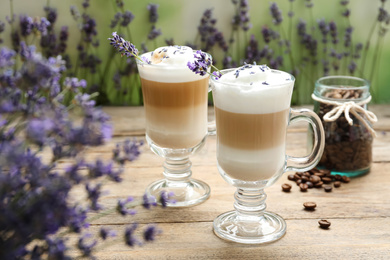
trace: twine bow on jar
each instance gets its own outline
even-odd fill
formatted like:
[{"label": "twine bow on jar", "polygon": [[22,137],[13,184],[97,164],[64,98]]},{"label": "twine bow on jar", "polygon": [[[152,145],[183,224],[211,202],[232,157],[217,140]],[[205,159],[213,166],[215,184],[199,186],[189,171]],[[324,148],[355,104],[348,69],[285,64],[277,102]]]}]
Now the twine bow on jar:
[{"label": "twine bow on jar", "polygon": [[[371,99],[371,96],[359,102],[350,101],[346,102],[342,102],[332,101],[320,98],[313,94],[312,95],[313,100],[329,105],[333,105],[335,107],[323,116],[323,120],[327,122],[332,122],[338,119],[343,112],[348,123],[352,126],[353,124],[353,120],[350,116],[349,113],[353,114],[358,120],[362,122],[373,136],[376,137],[376,132],[368,122],[372,124],[378,121],[376,116],[374,113],[362,108],[362,105],[369,103]],[[360,113],[366,117],[366,119],[362,117],[359,113]]]}]

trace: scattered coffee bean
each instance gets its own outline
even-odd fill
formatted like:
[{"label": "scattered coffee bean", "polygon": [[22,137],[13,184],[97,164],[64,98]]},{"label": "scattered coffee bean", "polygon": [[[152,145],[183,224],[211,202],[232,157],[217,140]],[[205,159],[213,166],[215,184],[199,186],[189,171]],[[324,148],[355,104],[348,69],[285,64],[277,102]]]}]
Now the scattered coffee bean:
[{"label": "scattered coffee bean", "polygon": [[324,182],[320,181],[314,184],[315,189],[316,188],[322,188],[323,184],[323,183]]},{"label": "scattered coffee bean", "polygon": [[288,180],[294,181],[295,179],[294,174],[289,174],[288,176]]},{"label": "scattered coffee bean", "polygon": [[313,184],[317,183],[321,181],[321,178],[318,176],[315,175],[311,176],[309,180],[313,183],[315,183]]},{"label": "scattered coffee bean", "polygon": [[314,186],[314,184],[312,182],[308,181],[305,183],[307,184],[309,189],[313,188]]},{"label": "scattered coffee bean", "polygon": [[297,172],[294,176],[294,179],[297,180],[301,179],[301,178],[300,174],[299,176]]},{"label": "scattered coffee bean", "polygon": [[337,188],[339,188],[341,186],[341,182],[339,181],[335,181],[334,183],[334,187]]},{"label": "scattered coffee bean", "polygon": [[328,177],[323,177],[322,179],[323,183],[328,184],[332,182],[332,178]]},{"label": "scattered coffee bean", "polygon": [[330,185],[324,185],[324,188],[325,192],[331,192],[332,190],[332,186]]},{"label": "scattered coffee bean", "polygon": [[308,177],[309,179],[311,175],[309,172],[304,172],[303,175],[304,176]]},{"label": "scattered coffee bean", "polygon": [[308,187],[308,185],[306,183],[302,183],[298,186],[300,187],[300,191],[305,192],[307,191]]},{"label": "scattered coffee bean", "polygon": [[302,182],[301,178],[300,180],[299,178],[296,182],[297,185],[299,186]]},{"label": "scattered coffee bean", "polygon": [[310,179],[306,176],[302,176],[301,179],[302,183],[305,183]]},{"label": "scattered coffee bean", "polygon": [[340,181],[342,178],[342,176],[338,174],[336,174],[335,176],[334,174],[334,178],[336,181]]},{"label": "scattered coffee bean", "polygon": [[290,192],[290,191],[292,187],[290,184],[288,184],[286,183],[282,185],[282,190],[285,192]]},{"label": "scattered coffee bean", "polygon": [[341,181],[345,183],[349,183],[350,182],[350,178],[346,176],[342,176]]},{"label": "scattered coffee bean", "polygon": [[318,221],[320,228],[324,229],[328,229],[330,226],[331,224],[332,223],[327,220],[321,219],[323,220],[320,220]]},{"label": "scattered coffee bean", "polygon": [[303,204],[303,205],[306,211],[307,210],[314,210],[316,207],[317,206],[315,202],[306,202],[304,203]]}]

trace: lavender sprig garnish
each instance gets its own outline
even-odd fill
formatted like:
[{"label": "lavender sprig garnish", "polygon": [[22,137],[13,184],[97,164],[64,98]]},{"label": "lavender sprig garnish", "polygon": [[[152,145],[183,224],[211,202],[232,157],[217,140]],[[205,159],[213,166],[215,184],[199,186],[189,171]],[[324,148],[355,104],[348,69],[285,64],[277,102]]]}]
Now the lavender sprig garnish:
[{"label": "lavender sprig garnish", "polygon": [[116,33],[118,32],[113,32],[112,34],[113,38],[108,38],[109,41],[110,39],[110,44],[123,56],[130,57],[134,57],[140,61],[144,63],[150,63],[145,57],[141,57],[140,58],[138,49],[133,44],[128,41],[125,40]]},{"label": "lavender sprig garnish", "polygon": [[[218,79],[222,76],[221,72],[212,64],[212,60],[210,56],[204,52],[198,50],[194,55],[195,60],[193,62],[189,61],[188,60],[187,67],[196,74],[203,76],[207,74],[211,75]],[[212,73],[208,72],[210,67],[215,68],[213,69],[217,70]]]}]

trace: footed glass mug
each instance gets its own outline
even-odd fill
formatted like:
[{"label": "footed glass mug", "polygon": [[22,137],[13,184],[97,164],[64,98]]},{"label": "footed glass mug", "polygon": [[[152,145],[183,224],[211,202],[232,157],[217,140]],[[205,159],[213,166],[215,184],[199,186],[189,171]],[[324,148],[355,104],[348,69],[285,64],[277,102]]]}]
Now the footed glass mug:
[{"label": "footed glass mug", "polygon": [[[227,182],[237,188],[234,205],[235,210],[222,214],[215,219],[213,225],[215,234],[221,238],[241,243],[254,244],[269,242],[276,240],[283,236],[286,230],[286,223],[279,215],[266,211],[266,195],[263,189],[273,184],[285,171],[306,171],[314,167],[321,157],[324,147],[324,131],[320,120],[314,112],[306,109],[290,109],[290,102],[295,80],[293,76],[285,72],[270,69],[263,65],[247,65],[242,68],[223,70],[221,79],[211,78],[211,82],[214,104],[217,134],[217,167],[220,174]],[[314,131],[314,145],[310,154],[304,157],[293,157],[285,154],[286,144],[286,132],[289,124],[301,120],[307,121],[312,127]],[[260,77],[264,80],[257,83],[250,80],[259,73],[264,73]],[[241,75],[244,82],[239,82]]]},{"label": "footed glass mug", "polygon": [[208,131],[208,127],[215,132],[215,125],[208,125],[208,107],[209,75],[203,76],[194,74],[187,66],[188,59],[194,58],[192,49],[184,46],[159,47],[156,51],[141,55],[158,64],[147,64],[137,60],[137,65],[141,80],[146,120],[146,139],[152,151],[165,159],[163,174],[165,178],[152,183],[146,188],[146,193],[157,198],[164,191],[174,194],[166,206],[173,207],[183,207],[196,205],[206,200],[210,194],[210,188],[205,182],[191,178],[192,174],[190,156],[204,146]]}]

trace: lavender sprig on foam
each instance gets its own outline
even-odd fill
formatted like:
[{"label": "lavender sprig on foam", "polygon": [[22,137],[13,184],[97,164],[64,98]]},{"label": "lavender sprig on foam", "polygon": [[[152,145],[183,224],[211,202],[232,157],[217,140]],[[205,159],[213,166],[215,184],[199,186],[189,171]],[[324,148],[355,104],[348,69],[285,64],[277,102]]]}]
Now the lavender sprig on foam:
[{"label": "lavender sprig on foam", "polygon": [[[194,54],[195,61],[191,62],[190,60],[187,64],[188,68],[196,74],[203,76],[207,74],[209,74],[213,76],[217,79],[219,79],[222,75],[220,71],[213,65],[212,66],[212,61],[210,57],[205,53],[199,50]],[[209,72],[208,69],[210,66],[216,70],[212,73]]]},{"label": "lavender sprig on foam", "polygon": [[118,32],[113,32],[112,34],[113,38],[108,38],[109,41],[110,39],[110,44],[122,55],[120,56],[134,57],[144,63],[151,63],[145,57],[141,57],[139,56],[139,52],[135,45],[125,40],[116,33]]}]

